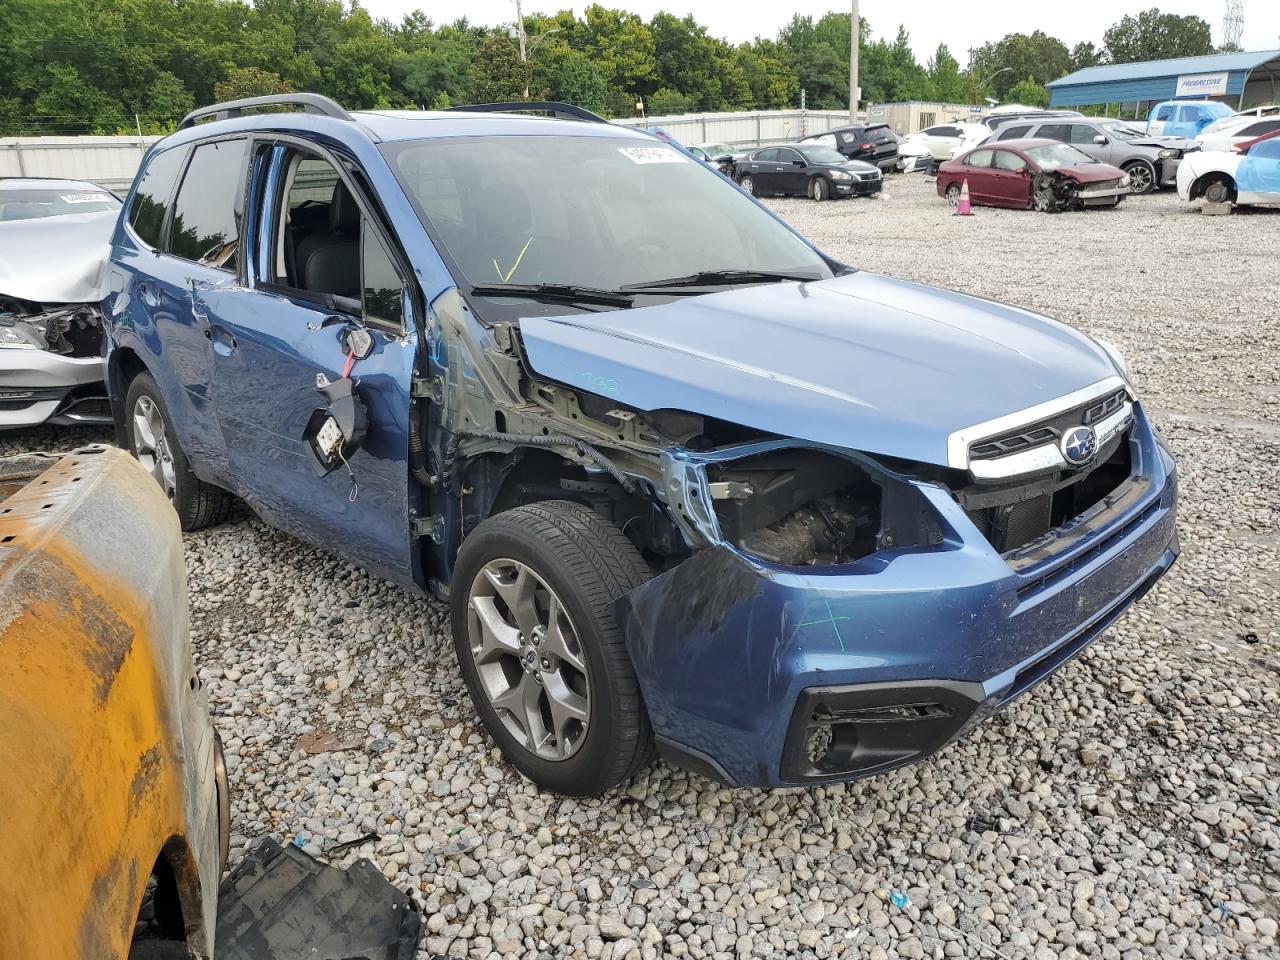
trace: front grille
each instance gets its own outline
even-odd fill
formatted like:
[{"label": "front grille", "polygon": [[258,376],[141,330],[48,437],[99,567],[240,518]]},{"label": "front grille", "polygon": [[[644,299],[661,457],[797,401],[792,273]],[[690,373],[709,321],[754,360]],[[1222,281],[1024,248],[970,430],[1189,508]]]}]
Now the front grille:
[{"label": "front grille", "polygon": [[1097,423],[1117,410],[1127,401],[1125,389],[1119,389],[1110,395],[1018,429],[972,443],[969,448],[970,460],[986,460],[993,459],[1051,443],[1055,443],[1066,430],[1077,425]]},{"label": "front grille", "polygon": [[[1089,469],[1067,473],[1057,479],[1049,478],[1029,487],[1019,486],[993,490],[986,488],[964,491],[959,497],[970,520],[998,552],[1006,555],[1036,541],[1084,513],[1123,484],[1133,474],[1127,431],[1107,444],[1100,457]],[[1109,398],[1093,405],[1100,408],[1111,402]]]},{"label": "front grille", "polygon": [[1085,190],[1109,190],[1118,188],[1120,182],[1117,178],[1116,179],[1101,181],[1085,185]]}]

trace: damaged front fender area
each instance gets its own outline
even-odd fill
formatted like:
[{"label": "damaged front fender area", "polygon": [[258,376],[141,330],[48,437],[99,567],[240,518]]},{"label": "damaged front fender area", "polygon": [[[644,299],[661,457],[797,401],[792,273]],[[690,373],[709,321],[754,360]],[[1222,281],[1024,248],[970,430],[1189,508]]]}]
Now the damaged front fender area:
[{"label": "damaged front fender area", "polygon": [[773,785],[781,783],[779,763],[791,711],[801,689],[818,681],[871,682],[893,679],[908,663],[917,670],[922,652],[956,634],[955,624],[990,602],[989,581],[1001,575],[998,558],[968,584],[944,593],[937,589],[936,554],[967,550],[938,509],[951,498],[943,488],[900,476],[861,456],[778,440],[702,455],[684,452],[674,457],[679,469],[668,469],[668,507],[707,544],[675,566],[616,601],[613,611],[626,639],[661,752],[727,783]]}]

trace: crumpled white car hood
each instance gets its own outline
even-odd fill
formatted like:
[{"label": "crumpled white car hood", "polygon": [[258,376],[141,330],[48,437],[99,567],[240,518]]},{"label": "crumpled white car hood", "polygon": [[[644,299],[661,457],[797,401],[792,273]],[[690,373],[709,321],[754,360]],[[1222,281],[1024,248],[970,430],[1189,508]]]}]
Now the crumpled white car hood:
[{"label": "crumpled white car hood", "polygon": [[102,287],[112,234],[119,214],[117,210],[96,213],[72,214],[0,223],[0,295],[41,303],[98,303],[104,296]]}]

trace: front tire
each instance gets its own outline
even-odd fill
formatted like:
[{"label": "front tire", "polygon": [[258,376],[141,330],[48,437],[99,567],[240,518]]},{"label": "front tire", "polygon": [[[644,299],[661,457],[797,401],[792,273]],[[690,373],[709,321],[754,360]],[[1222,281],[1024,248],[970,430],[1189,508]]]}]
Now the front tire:
[{"label": "front tire", "polygon": [[947,202],[950,206],[955,207],[958,205],[962,190],[961,184],[953,182],[946,187],[944,195]]},{"label": "front tire", "polygon": [[536,784],[563,795],[584,796],[599,794],[633,777],[652,757],[652,735],[635,672],[609,605],[647,580],[648,571],[637,549],[618,529],[584,506],[566,501],[549,501],[516,508],[490,517],[468,535],[459,552],[453,576],[451,620],[456,656],[479,716],[509,762]]},{"label": "front tire", "polygon": [[1154,189],[1156,181],[1155,171],[1150,165],[1143,161],[1134,161],[1126,164],[1123,168],[1130,178],[1130,194],[1143,195],[1149,193]]},{"label": "front tire", "polygon": [[815,202],[822,202],[828,199],[830,195],[827,181],[823,178],[814,178],[811,189],[811,195]]},{"label": "front tire", "polygon": [[230,498],[224,491],[200,480],[190,468],[188,461],[180,446],[168,411],[158,387],[150,374],[142,371],[130,382],[125,401],[125,425],[131,453],[154,477],[173,505],[178,515],[182,531],[190,531],[223,521],[230,509]]}]

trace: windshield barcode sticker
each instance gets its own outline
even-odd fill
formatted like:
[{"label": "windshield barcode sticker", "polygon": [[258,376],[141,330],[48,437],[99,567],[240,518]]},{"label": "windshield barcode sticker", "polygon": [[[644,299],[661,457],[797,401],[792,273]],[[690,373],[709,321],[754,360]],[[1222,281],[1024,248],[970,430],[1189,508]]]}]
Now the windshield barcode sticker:
[{"label": "windshield barcode sticker", "polygon": [[104,194],[96,193],[61,194],[59,199],[65,203],[70,204],[93,202],[99,202],[107,198]]},{"label": "windshield barcode sticker", "polygon": [[628,147],[624,148],[618,148],[620,153],[638,164],[673,163],[682,163],[687,162],[687,158],[676,150],[666,147]]}]

